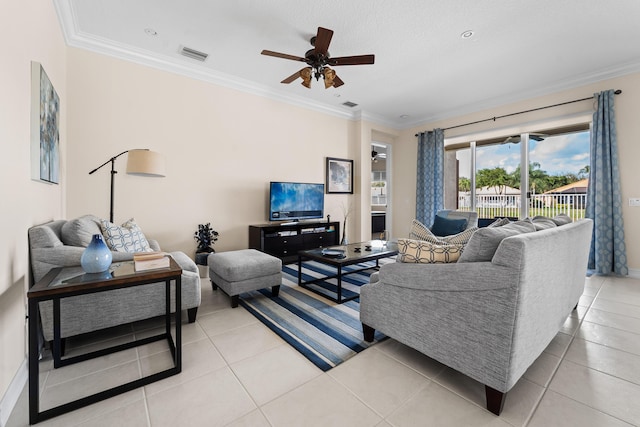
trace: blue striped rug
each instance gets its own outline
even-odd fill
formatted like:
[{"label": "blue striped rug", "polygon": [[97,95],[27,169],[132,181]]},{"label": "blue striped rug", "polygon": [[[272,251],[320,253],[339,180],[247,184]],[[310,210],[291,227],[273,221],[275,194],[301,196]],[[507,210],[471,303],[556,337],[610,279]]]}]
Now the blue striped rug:
[{"label": "blue striped rug", "polygon": [[[359,304],[358,299],[338,304],[297,285],[298,264],[283,265],[283,281],[278,297],[271,299],[271,289],[266,289],[240,294],[240,304],[252,314],[322,370],[326,371],[338,365],[368,347],[386,337],[376,332],[375,340],[371,343],[364,341],[359,315]],[[360,286],[369,282],[369,276],[374,270],[367,270],[342,277],[343,297],[359,293]],[[303,281],[334,274],[336,268],[312,261],[303,262]],[[324,293],[333,292],[335,298],[336,279],[329,279],[312,286]],[[375,261],[344,267],[343,272],[368,266],[374,267]],[[389,261],[381,260],[381,264]]]}]

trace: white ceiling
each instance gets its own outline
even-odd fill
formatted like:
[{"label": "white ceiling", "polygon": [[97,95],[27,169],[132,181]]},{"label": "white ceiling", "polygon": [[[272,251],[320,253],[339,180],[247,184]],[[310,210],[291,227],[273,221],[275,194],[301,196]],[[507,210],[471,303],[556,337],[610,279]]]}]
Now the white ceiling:
[{"label": "white ceiling", "polygon": [[[54,0],[68,45],[106,54],[350,118],[361,117],[400,129],[618,76],[640,71],[640,1],[636,0],[342,0],[303,1],[298,0]],[[333,57],[375,53],[375,64],[335,67],[336,72],[345,83],[342,87],[325,89],[322,82],[313,81],[311,90],[303,87],[298,80],[288,85],[279,82],[304,66],[299,62],[260,55],[263,48],[302,57],[311,46],[309,40],[320,26],[334,30],[329,50]],[[183,45],[207,53],[209,58],[203,63],[178,54]],[[475,32],[471,39],[462,39],[461,34],[469,29]],[[346,100],[358,104],[354,109],[342,106]],[[153,29],[158,35],[149,36],[144,29]]]}]

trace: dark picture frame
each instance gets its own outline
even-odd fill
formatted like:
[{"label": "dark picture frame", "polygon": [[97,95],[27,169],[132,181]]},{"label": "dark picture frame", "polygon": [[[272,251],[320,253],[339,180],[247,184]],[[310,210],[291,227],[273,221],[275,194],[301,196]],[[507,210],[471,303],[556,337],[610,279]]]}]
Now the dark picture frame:
[{"label": "dark picture frame", "polygon": [[354,162],[353,160],[329,157],[326,157],[326,194],[353,194],[353,168]]},{"label": "dark picture frame", "polygon": [[31,138],[31,178],[37,181],[52,184],[59,184],[60,178],[60,106],[60,99],[46,72],[40,63],[31,61],[31,72],[32,89],[31,98]]}]

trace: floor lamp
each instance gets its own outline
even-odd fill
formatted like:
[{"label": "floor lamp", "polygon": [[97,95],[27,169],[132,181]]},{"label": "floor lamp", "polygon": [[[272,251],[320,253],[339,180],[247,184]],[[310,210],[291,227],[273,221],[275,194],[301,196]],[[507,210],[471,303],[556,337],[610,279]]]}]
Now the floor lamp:
[{"label": "floor lamp", "polygon": [[92,174],[111,162],[110,211],[110,222],[114,222],[114,179],[117,172],[115,169],[115,160],[124,154],[128,153],[126,172],[128,174],[151,177],[165,177],[165,161],[163,156],[148,149],[133,149],[124,151],[108,160],[88,173]]}]

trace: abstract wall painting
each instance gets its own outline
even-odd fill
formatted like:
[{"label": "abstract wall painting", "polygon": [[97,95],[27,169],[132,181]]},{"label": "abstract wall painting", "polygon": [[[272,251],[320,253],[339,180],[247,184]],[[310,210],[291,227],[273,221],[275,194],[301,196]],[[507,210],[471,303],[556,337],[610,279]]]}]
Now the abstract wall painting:
[{"label": "abstract wall painting", "polygon": [[31,112],[31,178],[45,183],[59,184],[60,168],[60,160],[59,156],[60,150],[59,132],[60,124],[60,99],[43,67],[38,62],[31,62],[32,87]]},{"label": "abstract wall painting", "polygon": [[353,160],[327,157],[326,160],[326,192],[329,194],[353,194]]}]

